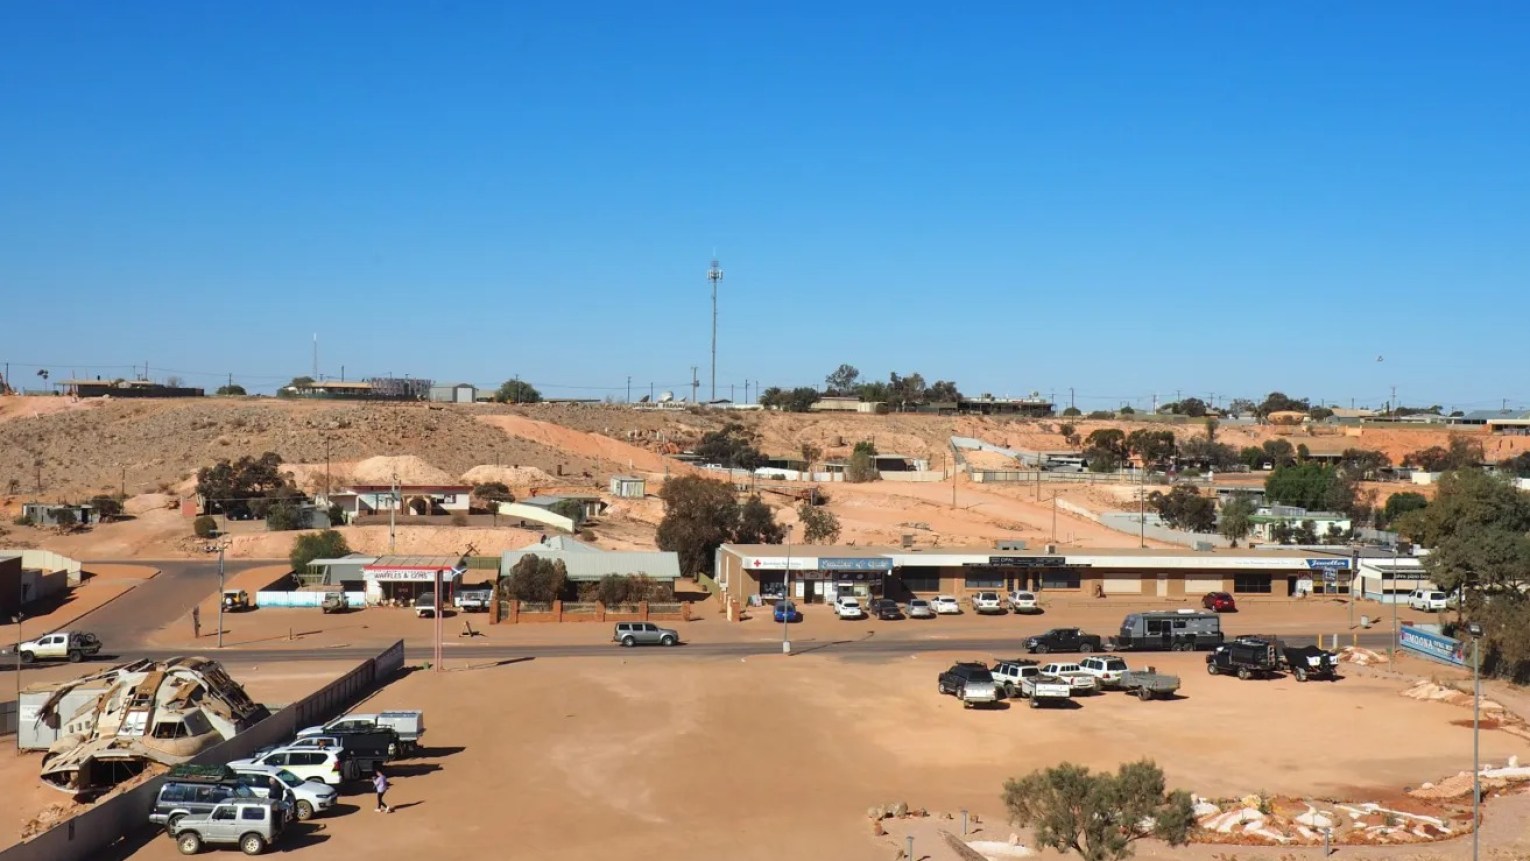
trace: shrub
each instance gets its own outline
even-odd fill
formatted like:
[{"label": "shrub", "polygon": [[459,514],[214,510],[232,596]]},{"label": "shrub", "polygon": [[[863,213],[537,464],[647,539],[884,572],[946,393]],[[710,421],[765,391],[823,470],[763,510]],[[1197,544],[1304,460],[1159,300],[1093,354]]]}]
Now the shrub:
[{"label": "shrub", "polygon": [[469,524],[468,516],[465,512],[457,511],[451,515],[450,521],[452,526],[457,527],[465,527]]},{"label": "shrub", "polygon": [[214,517],[207,515],[200,515],[193,522],[193,531],[198,538],[206,539],[214,537],[217,533],[217,522]]},{"label": "shrub", "polygon": [[346,539],[336,530],[325,530],[318,532],[299,535],[288,558],[294,571],[303,570],[312,560],[320,558],[334,558],[344,556],[351,552]]}]

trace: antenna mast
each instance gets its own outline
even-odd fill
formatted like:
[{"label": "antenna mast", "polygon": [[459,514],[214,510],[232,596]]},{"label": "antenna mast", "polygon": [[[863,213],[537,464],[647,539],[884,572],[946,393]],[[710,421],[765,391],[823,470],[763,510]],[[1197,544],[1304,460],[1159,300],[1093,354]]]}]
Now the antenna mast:
[{"label": "antenna mast", "polygon": [[712,317],[711,362],[711,375],[710,384],[712,401],[716,401],[716,363],[717,341],[717,285],[723,278],[723,272],[719,266],[718,260],[714,257],[711,262],[707,275],[711,285]]}]

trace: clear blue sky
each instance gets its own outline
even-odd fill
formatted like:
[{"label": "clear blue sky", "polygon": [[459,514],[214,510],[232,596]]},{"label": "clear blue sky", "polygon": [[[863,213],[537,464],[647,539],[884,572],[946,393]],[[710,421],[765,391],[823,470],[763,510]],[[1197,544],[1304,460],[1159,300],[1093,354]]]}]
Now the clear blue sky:
[{"label": "clear blue sky", "polygon": [[758,379],[769,385],[816,384],[843,360],[878,378],[893,370],[956,380],[967,393],[1077,392],[1082,407],[1185,393],[1256,396],[1277,387],[1298,396],[1379,404],[1396,384],[1403,403],[1530,406],[1523,330],[1530,306],[1530,6],[1520,3],[1011,4],[851,3],[110,3],[6,3],[0,10],[0,355],[23,385],[34,372],[126,375],[134,362],[213,388],[224,373],[264,391],[308,369],[316,331],[325,375],[406,374],[492,385],[517,373],[556,397],[682,387],[695,364],[706,394],[710,310],[705,272],[714,248],[723,263],[718,388]]}]

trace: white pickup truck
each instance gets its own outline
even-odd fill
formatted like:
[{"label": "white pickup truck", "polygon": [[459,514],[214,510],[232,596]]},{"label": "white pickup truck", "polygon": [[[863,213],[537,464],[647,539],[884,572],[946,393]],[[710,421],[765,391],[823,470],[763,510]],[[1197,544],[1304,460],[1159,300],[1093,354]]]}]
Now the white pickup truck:
[{"label": "white pickup truck", "polygon": [[1064,662],[1052,662],[1039,667],[1041,674],[1058,677],[1069,683],[1075,696],[1092,694],[1098,691],[1100,686],[1098,679],[1093,675],[1081,667],[1078,663]]},{"label": "white pickup truck", "polygon": [[1049,704],[1060,704],[1069,700],[1072,695],[1072,686],[1066,681],[1044,675],[1035,661],[1023,659],[995,661],[990,671],[997,685],[1007,696],[1029,699],[1031,708],[1037,708]]},{"label": "white pickup truck", "polygon": [[102,645],[97,637],[92,633],[60,631],[48,634],[34,640],[20,643],[12,649],[5,650],[5,654],[17,654],[22,664],[42,660],[67,660],[71,662],[78,662],[98,654]]}]

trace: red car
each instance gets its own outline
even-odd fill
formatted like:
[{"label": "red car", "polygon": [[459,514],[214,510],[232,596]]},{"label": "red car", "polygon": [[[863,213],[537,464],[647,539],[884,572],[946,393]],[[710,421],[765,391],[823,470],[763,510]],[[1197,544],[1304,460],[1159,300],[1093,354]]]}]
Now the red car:
[{"label": "red car", "polygon": [[1203,597],[1202,604],[1205,609],[1215,612],[1237,612],[1235,598],[1227,592],[1210,592]]}]

